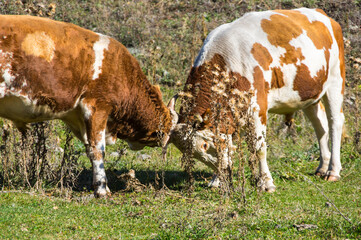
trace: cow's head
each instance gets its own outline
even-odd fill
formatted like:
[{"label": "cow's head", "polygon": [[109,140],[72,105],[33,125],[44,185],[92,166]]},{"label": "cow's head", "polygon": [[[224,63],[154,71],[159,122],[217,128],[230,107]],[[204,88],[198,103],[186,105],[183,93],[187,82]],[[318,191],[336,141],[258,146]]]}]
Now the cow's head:
[{"label": "cow's head", "polygon": [[[203,117],[198,115],[192,123],[192,124],[181,122],[177,122],[171,131],[170,138],[168,143],[172,143],[184,154],[188,157],[197,159],[204,163],[208,166],[215,170],[219,170],[220,168],[225,168],[231,164],[231,157],[234,147],[232,143],[232,139],[230,134],[216,134],[212,129],[208,127],[206,122]],[[175,101],[177,97],[176,95],[170,102],[168,106],[172,113],[178,116],[174,119],[179,119],[178,115],[174,109]]]},{"label": "cow's head", "polygon": [[157,130],[151,133],[151,135],[144,138],[140,140],[134,141],[127,139],[126,140],[131,150],[140,150],[147,146],[152,147],[160,146],[164,148],[166,148],[168,143],[169,143],[171,135],[174,131],[177,125],[178,119],[178,114],[174,111],[174,107],[176,99],[177,98],[172,98],[169,103],[168,105],[168,109],[170,113],[170,124],[169,128],[165,128],[166,131],[161,130],[157,129]]}]

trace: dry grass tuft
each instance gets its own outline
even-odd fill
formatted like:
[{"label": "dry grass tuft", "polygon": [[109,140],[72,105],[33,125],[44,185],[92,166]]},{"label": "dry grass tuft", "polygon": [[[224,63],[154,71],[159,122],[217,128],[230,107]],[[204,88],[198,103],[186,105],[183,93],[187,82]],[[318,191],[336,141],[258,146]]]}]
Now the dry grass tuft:
[{"label": "dry grass tuft", "polygon": [[[196,131],[204,128],[208,128],[214,133],[213,142],[216,148],[217,164],[217,172],[221,185],[221,192],[229,194],[233,191],[232,179],[233,159],[235,155],[242,158],[241,146],[244,139],[247,142],[249,149],[253,154],[249,161],[249,165],[252,171],[256,185],[259,184],[258,158],[256,156],[256,138],[254,128],[254,122],[250,110],[250,98],[254,95],[253,91],[243,92],[234,87],[238,80],[236,76],[230,75],[228,71],[223,69],[216,64],[206,63],[204,65],[206,73],[208,79],[200,79],[194,86],[190,84],[186,86],[184,91],[179,94],[181,100],[182,112],[187,113],[192,113],[196,106],[195,101],[199,93],[199,82],[206,81],[212,81],[211,86],[210,107],[203,116],[196,115],[191,117],[189,114],[185,117],[185,122],[187,126],[185,141],[187,143],[186,150],[182,158],[183,167],[190,174],[194,165],[194,160],[192,159],[194,148],[192,139]],[[244,186],[244,161],[240,161],[243,182],[241,186]]]},{"label": "dry grass tuft", "polygon": [[31,125],[30,129],[26,133],[22,134],[8,121],[4,121],[3,127],[0,132],[2,141],[1,140],[0,153],[1,157],[0,176],[3,188],[15,188],[20,187],[29,189],[42,190],[44,186],[57,184],[62,189],[75,187],[77,178],[80,173],[77,162],[80,156],[79,152],[75,150],[74,146],[73,137],[69,130],[65,133],[66,139],[63,149],[59,146],[60,140],[57,134],[53,134],[59,126],[59,122],[44,122]]}]

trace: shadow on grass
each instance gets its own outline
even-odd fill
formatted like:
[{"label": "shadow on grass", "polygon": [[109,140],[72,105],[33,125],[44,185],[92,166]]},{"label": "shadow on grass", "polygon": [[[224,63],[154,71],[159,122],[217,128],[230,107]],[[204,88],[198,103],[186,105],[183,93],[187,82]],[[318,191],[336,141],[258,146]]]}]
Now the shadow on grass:
[{"label": "shadow on grass", "polygon": [[[188,177],[187,173],[183,171],[164,171],[164,183],[169,189],[174,190],[181,190],[187,185]],[[159,184],[162,184],[162,172],[161,170],[157,172],[153,170],[139,170],[135,172],[136,177],[141,183],[147,187],[151,186],[156,187],[156,176],[159,175],[157,180]],[[120,191],[125,190],[125,182],[118,178],[120,175],[129,171],[129,169],[123,169],[119,170],[107,170],[106,173],[108,180],[108,186],[112,192],[116,192]],[[73,191],[77,191],[92,190],[92,171],[88,169],[84,169],[81,173],[78,178],[77,184],[74,186]],[[197,172],[193,172],[194,179],[197,185],[201,187],[206,187],[208,183],[204,180],[206,179],[210,180],[212,176],[212,173],[200,171],[195,171]]]}]

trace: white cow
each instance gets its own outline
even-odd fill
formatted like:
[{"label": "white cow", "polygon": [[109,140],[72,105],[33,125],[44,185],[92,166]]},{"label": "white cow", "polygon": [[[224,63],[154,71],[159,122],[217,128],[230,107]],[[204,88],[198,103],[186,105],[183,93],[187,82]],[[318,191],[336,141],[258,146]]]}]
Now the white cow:
[{"label": "white cow", "polygon": [[[248,13],[233,22],[219,26],[208,35],[195,61],[188,78],[184,91],[194,97],[188,99],[193,106],[190,110],[183,107],[180,112],[180,120],[172,137],[172,142],[181,150],[186,151],[183,139],[188,139],[188,143],[193,146],[194,156],[217,170],[220,163],[217,159],[217,153],[215,143],[215,123],[211,116],[212,93],[216,87],[222,89],[223,76],[228,76],[235,80],[230,89],[225,89],[225,94],[229,97],[238,91],[249,96],[249,112],[254,122],[255,152],[259,160],[259,165],[263,189],[270,192],[275,191],[275,186],[267,164],[266,126],[268,113],[284,114],[289,118],[296,111],[302,109],[311,122],[315,130],[319,144],[321,157],[319,166],[316,171],[317,175],[325,176],[328,181],[337,181],[340,177],[341,166],[340,155],[341,134],[344,121],[342,106],[345,82],[345,69],[343,39],[341,27],[321,10],[301,8],[293,10],[279,10]],[[186,138],[184,132],[195,115],[201,116],[209,120],[190,138]],[[235,129],[222,132],[226,139],[230,139]],[[229,165],[233,164],[231,159],[223,159]],[[232,150],[232,144],[228,144],[228,153]],[[325,109],[320,103],[321,99],[324,103]],[[329,146],[329,136],[331,140],[331,150]],[[220,158],[228,158],[226,154]]]}]

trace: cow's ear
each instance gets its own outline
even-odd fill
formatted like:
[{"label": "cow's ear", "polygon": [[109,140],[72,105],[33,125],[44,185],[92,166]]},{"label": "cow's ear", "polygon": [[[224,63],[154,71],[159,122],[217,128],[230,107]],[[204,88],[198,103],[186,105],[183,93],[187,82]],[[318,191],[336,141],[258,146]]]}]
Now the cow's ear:
[{"label": "cow's ear", "polygon": [[168,110],[169,109],[171,116],[171,126],[168,134],[164,135],[163,140],[162,138],[161,146],[163,147],[163,151],[166,151],[170,138],[177,125],[179,118],[179,117],[176,111],[175,110],[175,104],[178,97],[178,95],[176,95],[172,97],[167,106]]}]

